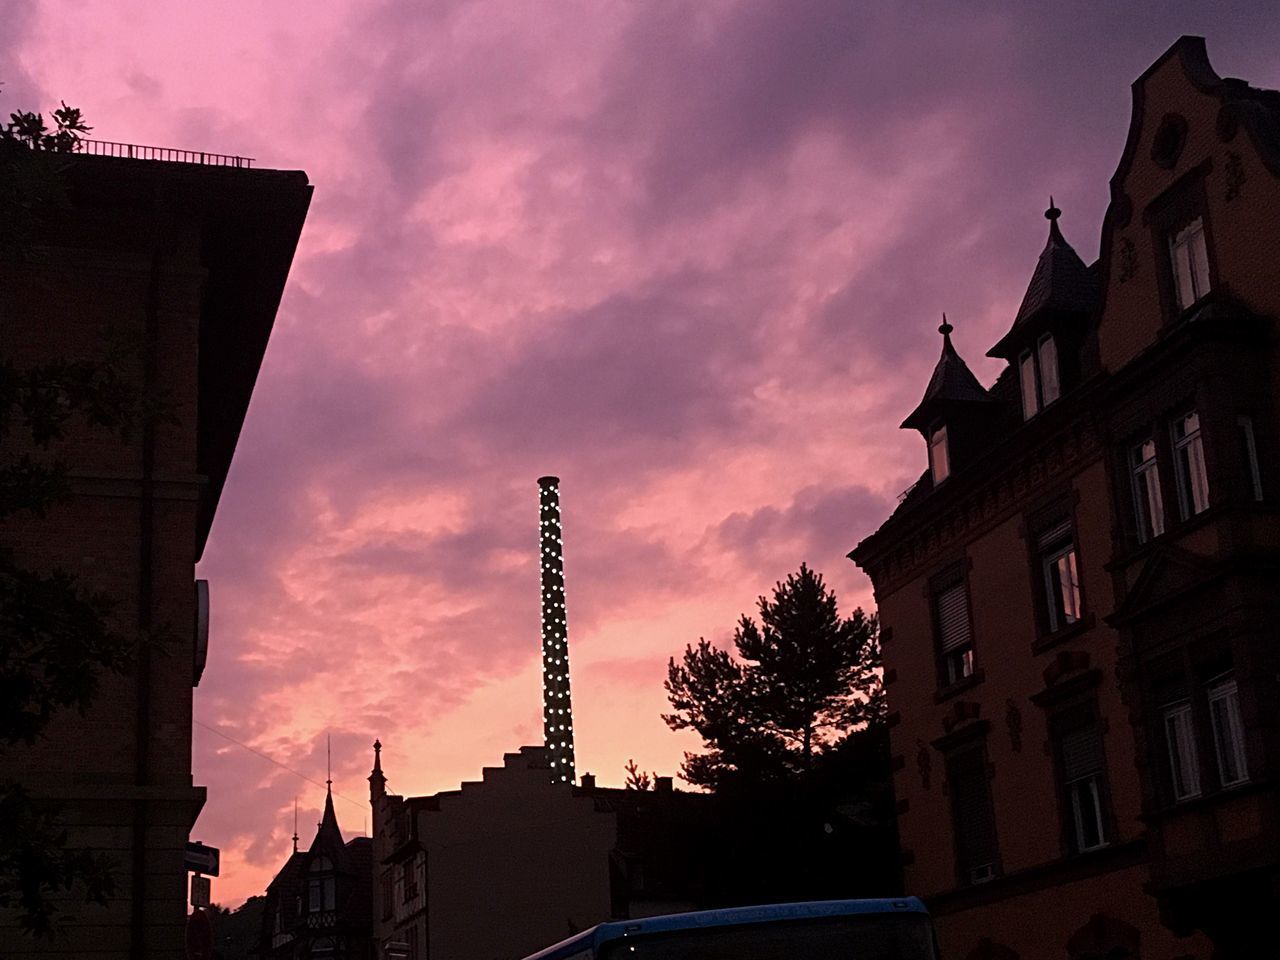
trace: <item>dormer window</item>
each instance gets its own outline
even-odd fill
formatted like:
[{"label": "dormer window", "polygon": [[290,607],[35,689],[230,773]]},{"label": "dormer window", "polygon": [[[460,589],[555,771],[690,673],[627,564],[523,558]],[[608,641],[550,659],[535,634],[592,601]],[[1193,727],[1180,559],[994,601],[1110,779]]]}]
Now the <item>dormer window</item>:
[{"label": "dormer window", "polygon": [[931,431],[929,441],[929,459],[932,481],[935,487],[949,477],[949,460],[947,442],[947,426],[943,424],[936,427]]},{"label": "dormer window", "polygon": [[1208,293],[1211,286],[1203,218],[1198,217],[1170,237],[1170,252],[1177,302],[1180,309],[1186,309]]},{"label": "dormer window", "polygon": [[1035,349],[1023,351],[1019,358],[1019,378],[1021,387],[1023,419],[1027,422],[1042,409],[1057,400],[1061,392],[1056,344],[1051,333],[1046,333],[1039,338]]},{"label": "dormer window", "polygon": [[1045,334],[1040,339],[1038,344],[1040,381],[1043,406],[1048,406],[1060,397],[1060,387],[1058,361],[1056,346],[1055,342],[1051,334]]},{"label": "dormer window", "polygon": [[309,867],[308,892],[308,913],[314,913],[334,910],[336,906],[336,880],[333,874],[333,862],[327,857],[321,856],[314,859]]},{"label": "dormer window", "polygon": [[1024,351],[1020,357],[1019,366],[1022,400],[1023,417],[1026,422],[1036,415],[1039,409],[1039,397],[1034,355],[1029,351]]}]

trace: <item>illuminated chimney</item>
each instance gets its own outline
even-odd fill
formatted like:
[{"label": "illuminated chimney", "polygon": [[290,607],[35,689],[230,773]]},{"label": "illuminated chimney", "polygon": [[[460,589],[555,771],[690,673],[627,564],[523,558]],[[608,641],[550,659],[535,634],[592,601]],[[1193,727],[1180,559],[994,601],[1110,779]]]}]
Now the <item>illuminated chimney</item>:
[{"label": "illuminated chimney", "polygon": [[540,497],[540,544],[542,643],[544,691],[544,736],[550,762],[553,782],[575,783],[575,768],[564,586],[561,520],[557,476],[539,477]]}]

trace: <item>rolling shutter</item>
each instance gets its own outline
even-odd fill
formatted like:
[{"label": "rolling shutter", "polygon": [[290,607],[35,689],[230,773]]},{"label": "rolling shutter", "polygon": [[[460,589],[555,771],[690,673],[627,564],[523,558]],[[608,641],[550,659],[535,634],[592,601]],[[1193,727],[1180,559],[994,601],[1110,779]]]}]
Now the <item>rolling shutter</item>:
[{"label": "rolling shutter", "polygon": [[1060,742],[1064,782],[1068,783],[1101,773],[1102,769],[1102,758],[1101,739],[1096,729],[1091,726],[1072,730],[1062,735]]},{"label": "rolling shutter", "polygon": [[936,605],[939,628],[940,648],[943,653],[969,646],[971,639],[966,590],[964,583],[959,583],[940,592],[936,599]]},{"label": "rolling shutter", "polygon": [[993,864],[997,858],[996,830],[984,751],[980,749],[968,749],[948,759],[948,788],[952,798],[957,853],[962,871],[967,872],[979,867]]}]

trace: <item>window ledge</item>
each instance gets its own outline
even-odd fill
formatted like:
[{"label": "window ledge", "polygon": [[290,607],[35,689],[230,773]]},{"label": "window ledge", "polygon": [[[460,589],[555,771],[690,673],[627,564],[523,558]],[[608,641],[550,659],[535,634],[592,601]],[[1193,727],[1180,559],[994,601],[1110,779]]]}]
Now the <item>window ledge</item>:
[{"label": "window ledge", "polygon": [[959,694],[976,686],[985,679],[985,672],[979,667],[969,676],[949,685],[939,688],[934,695],[935,704],[941,703]]},{"label": "window ledge", "polygon": [[1052,633],[1041,633],[1033,642],[1031,646],[1033,654],[1038,654],[1064,643],[1072,640],[1092,630],[1097,625],[1093,613],[1086,613],[1086,615],[1075,622]]},{"label": "window ledge", "polygon": [[1278,784],[1274,779],[1251,779],[1226,787],[1220,787],[1191,798],[1164,804],[1143,814],[1140,818],[1145,823],[1158,825],[1162,821],[1211,807],[1220,802],[1251,793],[1275,790]]},{"label": "window ledge", "polygon": [[1229,502],[1220,501],[1209,506],[1200,512],[1188,518],[1175,520],[1158,536],[1139,543],[1133,542],[1121,553],[1116,554],[1105,566],[1108,572],[1123,568],[1141,559],[1161,545],[1177,541],[1182,537],[1227,515],[1237,505]]}]

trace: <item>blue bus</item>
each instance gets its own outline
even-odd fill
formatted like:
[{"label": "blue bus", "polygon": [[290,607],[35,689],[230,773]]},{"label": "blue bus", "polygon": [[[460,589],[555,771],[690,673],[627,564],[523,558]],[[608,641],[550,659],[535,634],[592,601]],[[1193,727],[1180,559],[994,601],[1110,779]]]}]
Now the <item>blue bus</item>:
[{"label": "blue bus", "polygon": [[603,923],[525,958],[529,960],[938,960],[936,940],[926,907],[916,898],[808,902],[722,909]]}]

